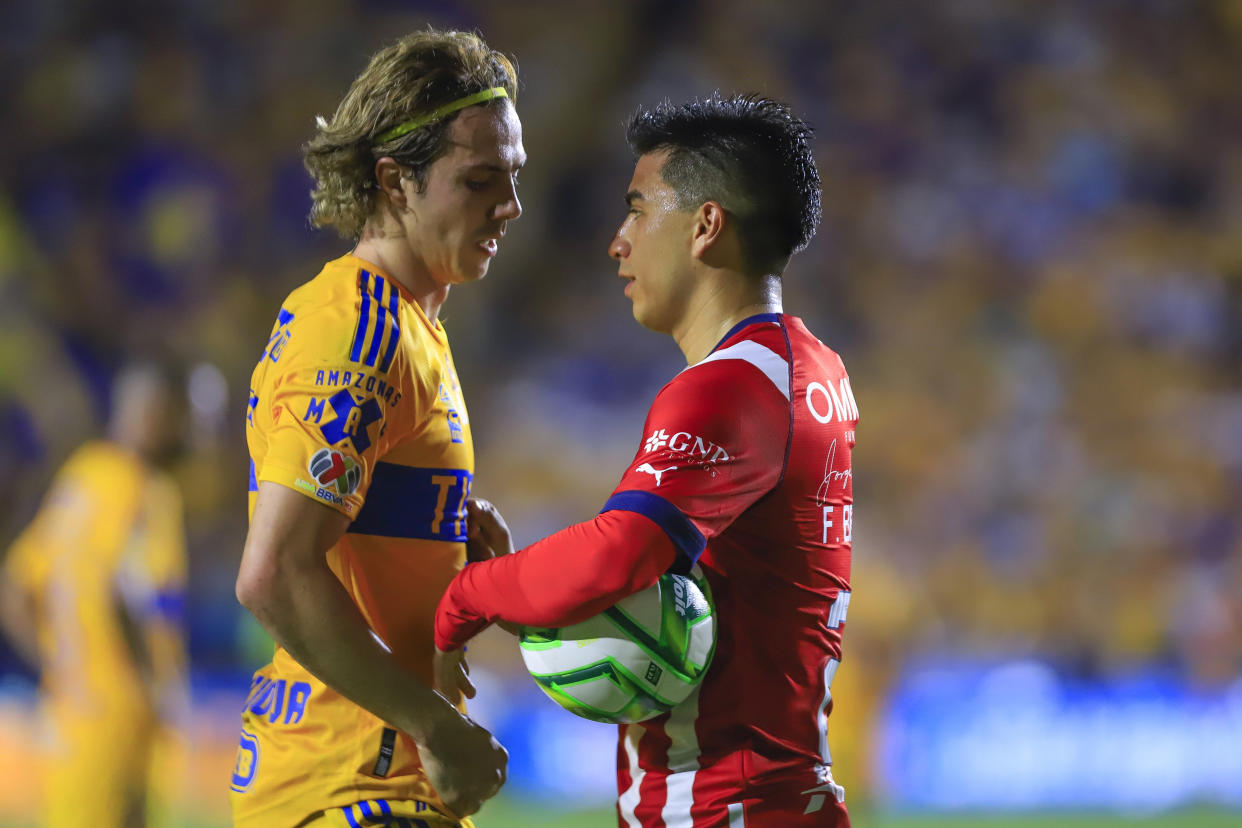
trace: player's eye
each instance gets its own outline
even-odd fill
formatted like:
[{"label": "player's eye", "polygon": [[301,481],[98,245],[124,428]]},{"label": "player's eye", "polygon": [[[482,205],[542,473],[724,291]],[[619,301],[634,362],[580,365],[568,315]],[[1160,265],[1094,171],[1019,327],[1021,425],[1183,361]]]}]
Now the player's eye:
[{"label": "player's eye", "polygon": [[478,181],[466,179],[465,183],[468,188],[473,191],[482,191],[486,189],[490,181],[486,180]]}]

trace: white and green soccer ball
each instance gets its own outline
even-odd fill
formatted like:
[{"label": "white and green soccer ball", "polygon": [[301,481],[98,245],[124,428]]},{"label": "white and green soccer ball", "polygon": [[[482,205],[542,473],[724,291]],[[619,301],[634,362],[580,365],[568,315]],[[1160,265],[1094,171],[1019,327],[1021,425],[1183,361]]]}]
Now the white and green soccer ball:
[{"label": "white and green soccer ball", "polygon": [[715,649],[716,631],[710,588],[697,566],[686,576],[665,573],[654,586],[628,597],[586,621],[563,628],[522,628],[519,645],[526,667],[547,695],[567,710],[585,718],[606,723],[635,723],[662,714],[688,697],[700,683],[709,666]]}]

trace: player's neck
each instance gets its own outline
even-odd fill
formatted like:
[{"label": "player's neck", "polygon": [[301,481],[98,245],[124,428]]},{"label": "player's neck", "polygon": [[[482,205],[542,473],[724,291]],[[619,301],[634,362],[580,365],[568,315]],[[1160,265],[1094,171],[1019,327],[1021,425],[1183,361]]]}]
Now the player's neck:
[{"label": "player's neck", "polygon": [[154,453],[146,443],[144,436],[133,427],[126,424],[113,421],[106,432],[107,440],[113,447],[137,462],[140,466],[147,467],[154,464]]},{"label": "player's neck", "polygon": [[[780,277],[774,275],[762,277],[757,283],[752,277],[730,274],[731,278],[710,280],[703,283],[713,285],[712,290],[700,301],[692,302],[687,318],[672,333],[683,353],[688,365],[693,365],[707,357],[720,340],[738,323],[755,314],[783,312]],[[722,281],[727,287],[719,288]]]},{"label": "player's neck", "polygon": [[412,296],[414,303],[420,306],[428,319],[434,321],[449,292],[449,286],[438,282],[433,278],[423,262],[417,259],[403,237],[386,236],[374,232],[368,233],[369,225],[351,254],[374,265],[400,284]]}]

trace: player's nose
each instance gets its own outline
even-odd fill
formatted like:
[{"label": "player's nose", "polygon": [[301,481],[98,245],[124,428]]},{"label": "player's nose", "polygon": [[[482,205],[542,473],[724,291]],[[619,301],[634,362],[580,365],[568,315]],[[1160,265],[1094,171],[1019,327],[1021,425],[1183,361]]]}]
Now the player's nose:
[{"label": "player's nose", "polygon": [[619,232],[614,235],[609,245],[608,252],[611,257],[619,261],[629,256],[631,249],[630,243],[622,237]]},{"label": "player's nose", "polygon": [[515,220],[520,217],[523,211],[520,200],[515,189],[511,185],[507,198],[503,201],[497,204],[494,210],[494,217],[498,219],[509,220]]}]

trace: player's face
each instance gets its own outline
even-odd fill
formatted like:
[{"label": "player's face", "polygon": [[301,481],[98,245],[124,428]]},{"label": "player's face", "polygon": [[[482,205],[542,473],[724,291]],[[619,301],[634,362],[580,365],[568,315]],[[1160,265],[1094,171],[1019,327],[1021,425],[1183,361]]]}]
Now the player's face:
[{"label": "player's face", "polygon": [[526,159],[519,118],[508,100],[489,106],[474,106],[463,110],[448,128],[449,150],[428,168],[426,189],[418,194],[413,180],[405,183],[410,210],[402,217],[413,254],[422,261],[434,282],[443,286],[476,280],[485,275],[509,221],[520,217],[522,210],[517,194],[517,176]]},{"label": "player's face", "polygon": [[184,401],[176,396],[171,388],[168,388],[159,400],[154,403],[153,421],[148,434],[151,442],[148,448],[148,455],[155,463],[162,464],[170,462],[185,448],[186,432],[186,410]]},{"label": "player's face", "polygon": [[184,446],[186,421],[185,401],[179,396],[175,388],[163,379],[150,379],[145,382],[130,386],[126,397],[117,401],[116,417],[124,422],[132,448],[148,461],[161,465],[175,459]]},{"label": "player's face", "polygon": [[609,245],[609,253],[618,263],[618,275],[627,281],[624,293],[632,300],[634,316],[639,323],[657,332],[674,333],[690,311],[693,288],[691,245],[695,212],[679,208],[675,194],[662,177],[661,171],[667,159],[667,152],[645,154],[639,158],[626,196],[627,214]]}]

